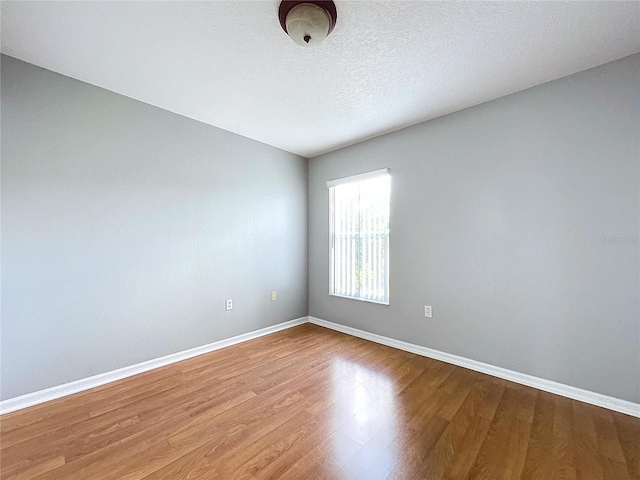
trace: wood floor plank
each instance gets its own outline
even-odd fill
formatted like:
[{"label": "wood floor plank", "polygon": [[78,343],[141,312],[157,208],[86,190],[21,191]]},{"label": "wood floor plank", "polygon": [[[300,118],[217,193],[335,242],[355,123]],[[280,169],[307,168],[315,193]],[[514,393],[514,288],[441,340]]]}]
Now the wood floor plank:
[{"label": "wood floor plank", "polygon": [[631,480],[630,473],[625,463],[620,462],[616,461],[605,455],[601,454],[601,463],[605,480]]},{"label": "wood floor plank", "polygon": [[180,480],[185,479],[404,480],[522,479],[529,480],[640,480],[640,420],[313,325],[305,324],[96,388],[0,417],[0,477],[5,480]]},{"label": "wood floor plank", "polygon": [[619,440],[625,457],[625,461],[630,475],[633,480],[640,480],[640,420],[621,414],[614,414],[614,421]]},{"label": "wood floor plank", "polygon": [[[575,480],[577,476],[575,461],[574,434],[573,421],[573,401],[556,395],[551,395],[554,405],[554,413],[552,439],[552,447],[553,457],[556,463],[552,478],[555,480]],[[540,396],[547,397],[542,392]]]},{"label": "wood floor plank", "polygon": [[317,444],[313,449],[289,465],[289,469],[283,473],[283,477],[290,476],[294,478],[304,479],[316,477],[337,476],[342,468],[362,447],[359,443],[353,440],[341,433],[336,431]]},{"label": "wood floor plank", "polygon": [[477,456],[485,440],[491,424],[491,419],[487,419],[481,416],[475,416],[471,421],[465,433],[448,464],[443,477],[450,480],[461,480],[470,478],[469,474],[476,461]]},{"label": "wood floor plank", "polygon": [[553,449],[553,431],[555,411],[555,405],[552,395],[542,391],[538,396],[535,407],[531,434],[527,456],[522,476],[522,480],[543,480],[548,478],[552,478],[553,474],[557,467]]},{"label": "wood floor plank", "polygon": [[575,456],[577,479],[602,480],[604,476],[599,453],[597,439],[597,433],[593,411],[590,406],[579,402],[572,402],[574,415],[574,436]]},{"label": "wood floor plank", "polygon": [[531,425],[518,417],[522,415],[522,392],[517,384],[506,388],[489,430],[470,474],[472,478],[492,480],[518,478],[520,477],[520,470],[524,465],[526,449],[528,445]]},{"label": "wood floor plank", "polygon": [[422,462],[422,468],[419,473],[422,478],[439,478],[443,477],[470,424],[483,400],[481,393],[483,384],[479,382],[475,384],[465,383],[467,388],[463,389],[459,386],[453,391],[449,401],[438,410],[437,416],[449,421],[445,430],[432,450]]},{"label": "wood floor plank", "polygon": [[[429,417],[425,422],[422,429],[409,437],[409,441],[404,445],[402,450],[398,452],[399,459],[388,477],[389,480],[396,480],[412,478],[421,478],[418,472],[424,469],[424,459],[428,457],[430,453],[448,426],[448,421],[434,415]],[[354,478],[360,478],[355,475]]]},{"label": "wood floor plank", "polygon": [[625,457],[617,433],[612,413],[604,409],[596,407],[594,414],[594,420],[596,431],[597,443],[599,452],[618,463],[625,463]]}]

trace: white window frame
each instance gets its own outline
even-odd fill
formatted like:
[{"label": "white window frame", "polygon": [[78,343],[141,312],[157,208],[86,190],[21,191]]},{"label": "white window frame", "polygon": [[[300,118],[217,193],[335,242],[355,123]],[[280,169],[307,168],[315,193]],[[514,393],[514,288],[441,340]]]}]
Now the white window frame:
[{"label": "white window frame", "polygon": [[333,187],[348,183],[357,182],[385,175],[389,175],[389,168],[383,168],[378,170],[332,180],[326,182],[326,187],[329,193],[329,296],[332,296],[376,304],[390,306],[389,263],[389,249],[390,229],[387,233],[385,245],[384,260],[384,270],[385,274],[384,283],[386,295],[386,301],[378,301],[334,293],[335,289],[334,283],[335,277],[334,273],[335,261],[335,198]]}]

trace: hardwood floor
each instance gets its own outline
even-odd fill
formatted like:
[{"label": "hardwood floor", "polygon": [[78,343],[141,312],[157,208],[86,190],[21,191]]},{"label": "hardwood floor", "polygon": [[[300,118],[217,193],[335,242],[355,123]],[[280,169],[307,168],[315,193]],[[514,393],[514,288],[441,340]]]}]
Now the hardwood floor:
[{"label": "hardwood floor", "polygon": [[311,325],[307,324],[41,405],[0,417],[1,478],[5,480],[46,479],[154,480],[165,479],[432,479],[640,479],[640,419],[634,418]]}]

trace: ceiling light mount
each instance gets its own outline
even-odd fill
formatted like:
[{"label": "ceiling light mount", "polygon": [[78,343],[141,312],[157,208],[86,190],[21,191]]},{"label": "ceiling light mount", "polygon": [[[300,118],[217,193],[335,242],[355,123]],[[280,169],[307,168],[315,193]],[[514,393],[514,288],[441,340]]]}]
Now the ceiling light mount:
[{"label": "ceiling light mount", "polygon": [[305,47],[314,46],[318,44],[332,32],[335,26],[337,18],[337,11],[333,1],[308,0],[283,0],[280,5],[278,14],[281,26],[286,33],[298,44]]}]

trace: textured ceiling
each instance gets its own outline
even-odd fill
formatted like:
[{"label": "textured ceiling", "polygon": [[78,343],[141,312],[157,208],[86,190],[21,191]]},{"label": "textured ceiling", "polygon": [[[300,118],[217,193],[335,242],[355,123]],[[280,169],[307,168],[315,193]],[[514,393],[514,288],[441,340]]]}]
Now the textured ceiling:
[{"label": "textured ceiling", "polygon": [[319,47],[306,49],[295,44],[281,31],[277,16],[278,1],[233,1],[197,2],[2,2],[2,52],[17,58],[148,103],[281,148],[308,157],[496,98],[640,51],[640,2],[492,2],[364,1],[336,0],[338,20],[335,30]]}]

